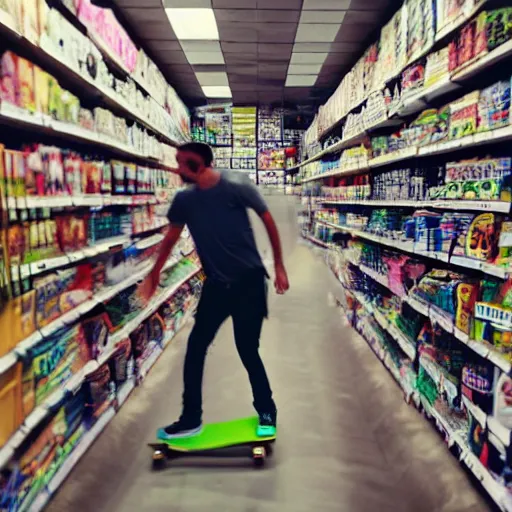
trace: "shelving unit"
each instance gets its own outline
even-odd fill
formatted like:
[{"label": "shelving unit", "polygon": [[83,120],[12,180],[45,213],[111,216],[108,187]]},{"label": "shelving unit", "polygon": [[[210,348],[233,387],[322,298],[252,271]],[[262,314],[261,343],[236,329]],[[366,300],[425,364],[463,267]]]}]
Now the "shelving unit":
[{"label": "shelving unit", "polygon": [[[19,21],[0,8],[0,37],[5,43],[0,65],[0,124],[3,128],[0,146],[0,232],[2,243],[0,258],[0,289],[2,341],[0,345],[0,429],[1,509],[38,511],[43,509],[81,457],[95,441],[194,311],[203,277],[189,233],[185,231],[163,269],[161,285],[148,305],[139,291],[139,283],[149,274],[169,223],[165,213],[182,182],[169,171],[176,167],[176,146],[190,139],[189,112],[153,62],[130,42],[131,49],[140,53],[132,70],[101,35],[85,25],[80,12],[72,12],[59,0],[47,4],[42,0],[29,14],[37,17],[37,23]],[[40,449],[47,450],[42,471]],[[1,82],[12,77],[12,90]],[[22,30],[37,27],[37,31],[23,34]]]},{"label": "shelving unit", "polygon": [[[499,399],[503,399],[504,385],[511,379],[512,363],[507,337],[512,333],[512,323],[507,320],[512,311],[507,294],[512,278],[510,225],[512,169],[509,146],[512,135],[510,108],[511,75],[506,70],[512,58],[512,34],[495,32],[494,25],[511,10],[487,1],[468,1],[458,16],[441,26],[439,9],[433,32],[422,38],[423,47],[401,61],[397,73],[386,63],[414,40],[401,40],[399,30],[390,35],[389,28],[410,5],[406,1],[383,31],[369,63],[362,58],[346,76],[335,93],[321,109],[305,137],[307,158],[297,166],[302,176],[303,205],[309,207],[303,237],[324,249],[325,259],[340,282],[338,305],[344,308],[349,323],[361,334],[401,387],[406,398],[435,423],[451,449],[503,511],[512,511],[512,500],[506,476],[508,455],[512,437],[512,426],[503,417]],[[471,55],[461,34],[479,39]],[[467,123],[462,130],[459,120]]]}]

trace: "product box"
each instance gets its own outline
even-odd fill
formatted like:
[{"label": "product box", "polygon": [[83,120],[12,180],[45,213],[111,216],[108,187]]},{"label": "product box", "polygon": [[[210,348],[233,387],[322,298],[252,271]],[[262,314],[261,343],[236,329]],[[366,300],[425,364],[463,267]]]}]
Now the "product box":
[{"label": "product box", "polygon": [[22,363],[17,363],[9,370],[0,374],[0,409],[2,413],[0,417],[0,446],[4,445],[21,424],[23,420],[22,395],[22,383],[21,379],[22,371]]}]

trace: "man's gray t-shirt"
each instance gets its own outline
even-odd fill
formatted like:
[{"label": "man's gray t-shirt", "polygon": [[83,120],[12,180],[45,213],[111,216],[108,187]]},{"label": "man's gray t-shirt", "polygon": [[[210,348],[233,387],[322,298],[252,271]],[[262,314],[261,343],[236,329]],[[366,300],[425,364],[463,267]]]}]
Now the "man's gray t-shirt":
[{"label": "man's gray t-shirt", "polygon": [[212,188],[202,189],[196,186],[177,193],[168,213],[169,222],[176,225],[187,225],[194,241],[205,272],[208,278],[228,283],[232,282],[257,269],[265,270],[257,248],[247,209],[251,208],[260,216],[268,210],[266,203],[255,185],[243,173],[229,172],[222,172],[219,183]]}]

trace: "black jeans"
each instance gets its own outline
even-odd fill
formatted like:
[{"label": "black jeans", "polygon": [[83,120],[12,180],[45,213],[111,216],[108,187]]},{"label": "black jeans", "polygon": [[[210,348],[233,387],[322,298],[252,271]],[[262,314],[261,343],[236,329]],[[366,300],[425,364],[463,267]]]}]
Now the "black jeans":
[{"label": "black jeans", "polygon": [[276,413],[276,407],[272,398],[272,393],[265,369],[259,353],[259,340],[263,321],[267,314],[267,278],[265,272],[260,270],[250,273],[230,285],[207,279],[204,284],[196,315],[194,327],[189,337],[184,368],[183,418],[194,423],[202,418],[202,384],[205,360],[208,349],[222,323],[231,316],[233,320],[235,341],[240,358],[248,373],[253,393],[255,410],[259,413]]}]

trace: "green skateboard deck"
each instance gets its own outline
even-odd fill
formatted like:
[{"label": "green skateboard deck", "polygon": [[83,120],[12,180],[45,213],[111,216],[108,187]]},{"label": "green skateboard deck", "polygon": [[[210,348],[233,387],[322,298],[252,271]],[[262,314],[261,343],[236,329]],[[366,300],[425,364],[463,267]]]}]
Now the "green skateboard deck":
[{"label": "green skateboard deck", "polygon": [[204,425],[200,433],[192,436],[159,441],[148,445],[154,450],[153,459],[154,463],[169,458],[174,458],[188,454],[196,454],[224,448],[247,445],[252,447],[252,456],[255,464],[262,465],[266,456],[271,451],[270,444],[275,441],[276,435],[264,437],[257,436],[258,417],[251,417],[242,419]]}]

